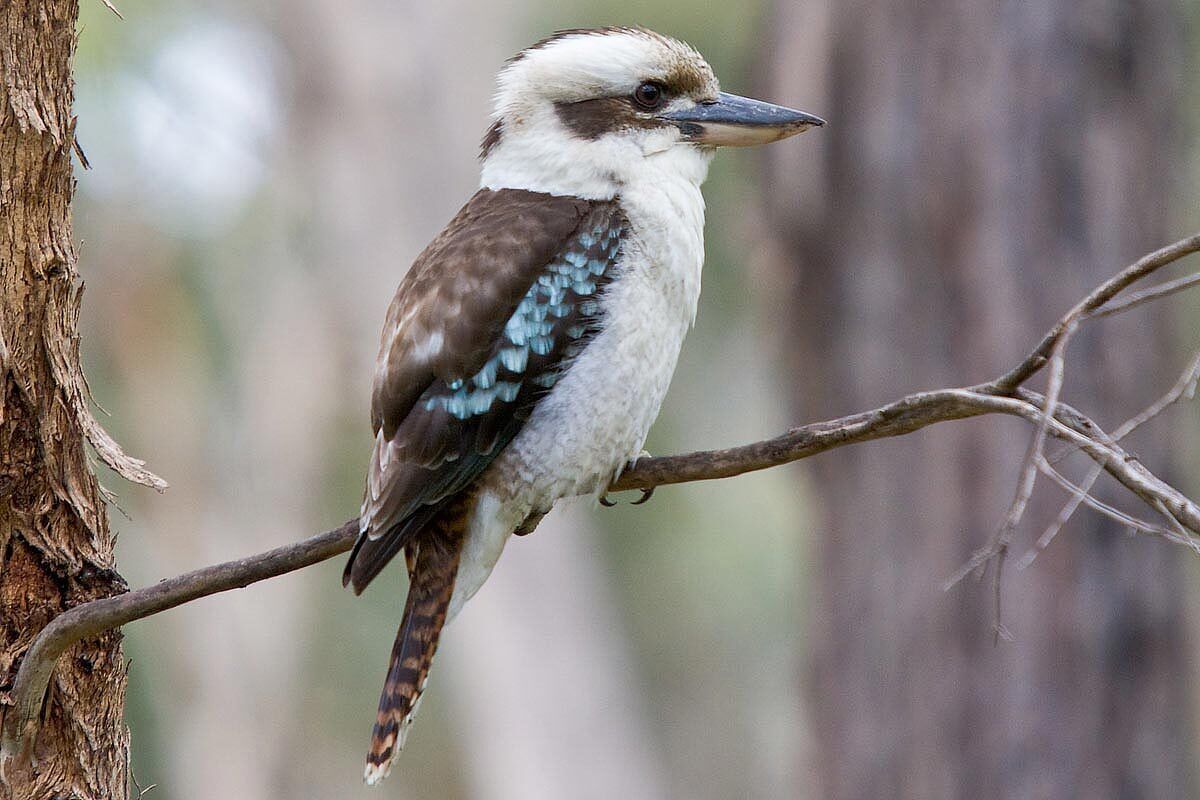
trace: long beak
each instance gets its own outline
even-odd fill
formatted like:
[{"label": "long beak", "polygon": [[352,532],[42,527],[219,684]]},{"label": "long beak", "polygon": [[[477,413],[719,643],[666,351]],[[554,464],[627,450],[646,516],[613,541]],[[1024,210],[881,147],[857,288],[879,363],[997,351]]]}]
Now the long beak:
[{"label": "long beak", "polygon": [[756,100],[722,92],[716,100],[698,103],[694,107],[661,115],[665,119],[678,125],[686,141],[711,146],[743,146],[770,143],[801,133],[811,127],[825,125],[825,120],[808,113]]}]

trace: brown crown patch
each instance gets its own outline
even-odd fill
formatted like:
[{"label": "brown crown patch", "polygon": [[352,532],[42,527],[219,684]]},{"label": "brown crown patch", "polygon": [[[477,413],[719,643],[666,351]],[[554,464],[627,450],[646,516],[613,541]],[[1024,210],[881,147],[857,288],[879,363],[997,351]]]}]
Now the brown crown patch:
[{"label": "brown crown patch", "polygon": [[686,58],[680,54],[671,65],[663,82],[669,93],[674,96],[686,95],[698,100],[705,99],[715,99],[718,85],[714,75],[706,63],[698,58]]}]

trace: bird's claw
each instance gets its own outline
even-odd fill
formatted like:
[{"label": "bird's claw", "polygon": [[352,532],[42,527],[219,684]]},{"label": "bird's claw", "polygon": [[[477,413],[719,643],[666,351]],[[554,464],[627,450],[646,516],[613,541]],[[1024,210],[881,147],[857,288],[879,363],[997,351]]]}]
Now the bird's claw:
[{"label": "bird's claw", "polygon": [[[642,495],[639,499],[631,502],[631,505],[641,505],[648,501],[654,493],[656,487],[640,488]],[[598,498],[598,502],[605,507],[612,507],[617,505],[617,502],[608,498],[607,491]]]},{"label": "bird's claw", "polygon": [[[651,497],[655,490],[656,486],[651,486],[644,488],[640,488],[642,495],[639,499],[631,502],[631,505],[640,505],[646,503]],[[603,507],[614,507],[618,502],[609,499],[607,491],[599,496],[598,501]],[[631,467],[636,465],[638,459],[651,457],[647,450],[643,450],[628,463]]]}]

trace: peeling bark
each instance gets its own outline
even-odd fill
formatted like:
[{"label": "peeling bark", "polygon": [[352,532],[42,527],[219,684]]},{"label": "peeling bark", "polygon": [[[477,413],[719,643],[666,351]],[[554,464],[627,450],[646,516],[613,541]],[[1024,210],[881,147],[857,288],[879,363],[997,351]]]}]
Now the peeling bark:
[{"label": "peeling bark", "polygon": [[[122,462],[126,474],[136,478],[140,464],[124,456],[93,419],[79,362],[77,328],[81,294],[70,216],[75,121],[71,110],[73,90],[71,67],[78,3],[13,0],[0,7],[0,713],[6,713],[15,669],[37,633],[56,615],[80,603],[126,591],[125,583],[114,570],[113,541],[107,523],[104,494],[90,468],[84,442],[90,438],[105,461]],[[48,689],[44,724],[31,750],[5,763],[0,796],[16,798],[127,798],[128,733],[123,720],[127,672],[119,632],[108,632],[76,644],[61,662]]]}]

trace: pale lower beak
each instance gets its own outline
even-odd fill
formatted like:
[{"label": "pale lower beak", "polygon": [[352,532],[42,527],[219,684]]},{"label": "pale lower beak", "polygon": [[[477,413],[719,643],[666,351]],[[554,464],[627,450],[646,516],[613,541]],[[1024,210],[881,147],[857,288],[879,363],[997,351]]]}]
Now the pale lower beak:
[{"label": "pale lower beak", "polygon": [[825,120],[808,113],[748,98],[722,92],[716,100],[698,103],[694,107],[661,115],[663,119],[673,122],[680,128],[685,141],[712,146],[743,146],[770,143],[801,133],[811,127],[825,125]]}]

